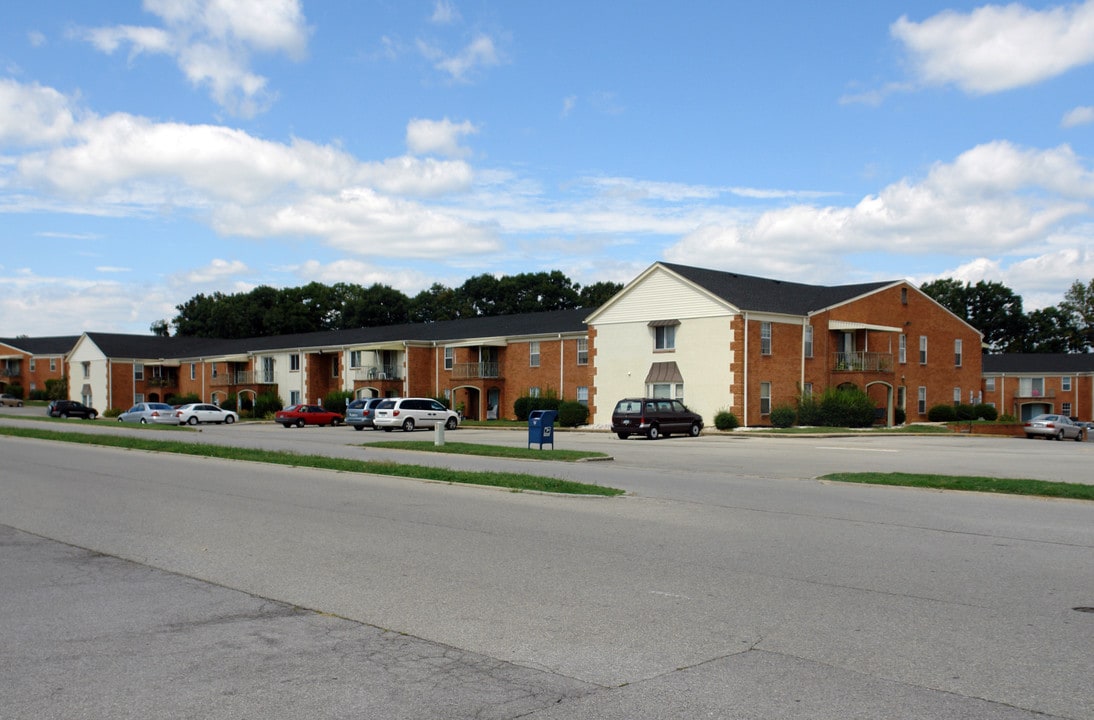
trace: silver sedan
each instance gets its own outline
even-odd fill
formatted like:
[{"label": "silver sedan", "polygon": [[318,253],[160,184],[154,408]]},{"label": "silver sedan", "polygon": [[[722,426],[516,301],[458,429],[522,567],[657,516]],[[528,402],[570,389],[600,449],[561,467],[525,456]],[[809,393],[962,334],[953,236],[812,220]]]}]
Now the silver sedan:
[{"label": "silver sedan", "polygon": [[1052,414],[1043,414],[1034,417],[1024,423],[1024,431],[1027,437],[1031,439],[1039,436],[1047,439],[1052,438],[1059,440],[1067,438],[1080,442],[1083,438],[1084,430],[1082,426],[1072,421],[1067,416]]}]

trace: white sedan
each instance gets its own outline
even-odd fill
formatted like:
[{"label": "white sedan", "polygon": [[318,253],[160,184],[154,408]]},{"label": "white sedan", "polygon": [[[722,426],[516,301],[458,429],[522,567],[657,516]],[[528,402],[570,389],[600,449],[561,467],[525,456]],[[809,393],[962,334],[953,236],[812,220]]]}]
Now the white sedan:
[{"label": "white sedan", "polygon": [[202,423],[232,424],[238,420],[238,414],[211,404],[190,404],[181,406],[175,410],[175,418],[179,424],[195,425]]}]

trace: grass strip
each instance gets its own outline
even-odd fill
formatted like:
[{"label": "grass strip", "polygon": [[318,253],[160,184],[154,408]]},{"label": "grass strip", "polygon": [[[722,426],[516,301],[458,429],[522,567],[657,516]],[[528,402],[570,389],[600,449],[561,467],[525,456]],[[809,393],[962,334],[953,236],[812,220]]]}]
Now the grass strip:
[{"label": "grass strip", "polygon": [[993,478],[989,477],[896,473],[835,473],[823,476],[823,480],[842,482],[917,487],[923,488],[1061,498],[1084,500],[1094,500],[1094,485],[1024,479]]},{"label": "grass strip", "polygon": [[550,460],[568,462],[592,459],[606,459],[610,457],[606,453],[569,450],[545,450],[469,443],[447,442],[441,446],[435,445],[433,441],[382,441],[368,444],[364,447],[373,447],[391,449],[503,458],[518,459]]},{"label": "grass strip", "polygon": [[472,484],[505,488],[517,491],[525,490],[567,494],[613,496],[623,494],[624,490],[542,476],[510,473],[467,471],[379,461],[363,461],[318,455],[306,455],[289,452],[138,438],[114,435],[104,435],[9,427],[0,427],[0,434],[19,437],[187,455],[220,459],[238,460],[357,473],[364,473],[429,480],[454,484]]}]

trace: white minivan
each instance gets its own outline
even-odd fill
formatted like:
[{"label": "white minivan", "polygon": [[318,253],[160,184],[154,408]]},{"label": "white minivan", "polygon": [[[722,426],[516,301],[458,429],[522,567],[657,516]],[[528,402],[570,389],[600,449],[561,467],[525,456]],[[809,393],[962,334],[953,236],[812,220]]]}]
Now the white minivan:
[{"label": "white minivan", "polygon": [[393,398],[382,401],[375,409],[373,422],[375,426],[389,432],[398,427],[407,432],[413,431],[416,427],[433,427],[439,423],[444,425],[447,430],[457,429],[459,422],[459,415],[436,400],[428,398]]}]

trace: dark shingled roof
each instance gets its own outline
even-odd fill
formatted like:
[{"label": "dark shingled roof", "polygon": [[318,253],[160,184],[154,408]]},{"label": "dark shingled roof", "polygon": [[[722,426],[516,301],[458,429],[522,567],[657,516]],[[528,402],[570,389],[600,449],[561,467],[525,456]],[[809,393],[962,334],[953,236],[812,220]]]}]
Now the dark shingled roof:
[{"label": "dark shingled roof", "polygon": [[982,356],[982,370],[983,374],[1004,373],[1050,373],[1069,374],[1094,372],[1094,354],[1011,353],[1007,354],[987,354]]},{"label": "dark shingled roof", "polygon": [[0,338],[0,342],[33,355],[63,355],[68,353],[75,345],[80,336],[57,336],[55,337],[20,338]]},{"label": "dark shingled roof", "polygon": [[86,334],[108,357],[141,359],[160,358],[195,358],[300,348],[333,347],[403,341],[436,342],[493,337],[513,337],[585,332],[584,318],[590,311],[586,308],[490,317],[479,317],[429,323],[420,323],[240,339],[216,339],[185,337],[168,337],[90,332]]},{"label": "dark shingled roof", "polygon": [[744,275],[737,273],[713,270],[661,262],[660,265],[700,286],[742,310],[769,312],[794,315],[805,315],[889,286],[900,281],[887,281],[841,286],[821,286],[796,283]]}]

